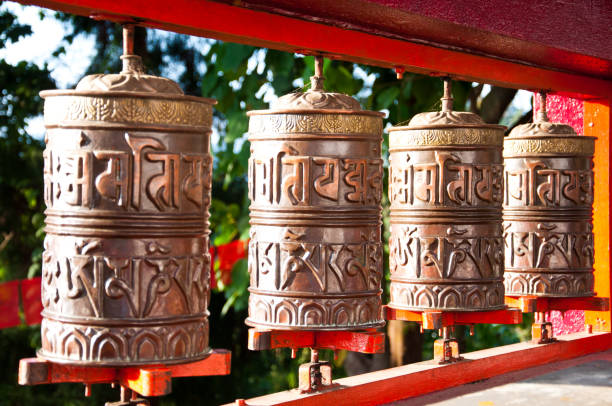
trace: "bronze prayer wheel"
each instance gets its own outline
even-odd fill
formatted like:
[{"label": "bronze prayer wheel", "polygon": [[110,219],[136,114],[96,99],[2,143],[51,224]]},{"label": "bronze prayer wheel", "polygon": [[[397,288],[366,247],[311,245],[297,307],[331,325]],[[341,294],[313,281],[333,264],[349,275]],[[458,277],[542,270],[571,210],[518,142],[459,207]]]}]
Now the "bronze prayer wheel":
[{"label": "bronze prayer wheel", "polygon": [[389,170],[390,226],[390,306],[394,308],[420,310],[477,311],[500,309],[504,307],[502,218],[503,177],[502,145],[505,126],[485,124],[481,118],[473,113],[452,111],[450,84],[447,79],[442,104],[442,111],[417,114],[407,126],[393,127],[389,130],[390,165]]},{"label": "bronze prayer wheel", "polygon": [[122,73],[86,76],[74,90],[42,91],[45,102],[46,148],[44,152],[44,176],[46,219],[42,283],[43,316],[41,356],[54,361],[92,365],[123,366],[156,363],[170,364],[200,359],[208,355],[208,311],[210,266],[208,212],[210,201],[212,161],[209,144],[214,100],[184,95],[179,86],[171,80],[145,74],[139,57],[130,53],[132,29],[126,29]]},{"label": "bronze prayer wheel", "polygon": [[505,283],[507,295],[528,295],[558,297],[594,296],[594,280],[593,275],[594,245],[592,218],[594,137],[578,136],[570,125],[549,123],[546,113],[545,95],[541,94],[541,108],[534,123],[517,126],[504,141],[505,177],[504,217],[505,257]]},{"label": "bronze prayer wheel", "polygon": [[249,162],[249,183],[251,238],[249,248],[250,293],[247,324],[256,327],[279,329],[340,330],[370,328],[384,325],[381,310],[382,247],[381,230],[382,162],[381,158],[382,126],[382,113],[362,110],[356,100],[344,94],[325,92],[322,87],[322,59],[317,57],[311,90],[281,96],[271,110],[249,111],[249,139],[251,143],[251,156]]}]

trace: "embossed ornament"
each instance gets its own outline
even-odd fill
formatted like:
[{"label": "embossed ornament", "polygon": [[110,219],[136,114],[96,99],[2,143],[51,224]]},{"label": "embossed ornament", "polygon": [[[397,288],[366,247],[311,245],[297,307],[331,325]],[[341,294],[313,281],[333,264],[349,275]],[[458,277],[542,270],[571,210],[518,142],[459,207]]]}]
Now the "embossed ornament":
[{"label": "embossed ornament", "polygon": [[578,136],[570,126],[548,122],[546,111],[546,96],[540,93],[542,107],[534,123],[517,126],[504,141],[505,168],[504,173],[505,189],[504,204],[505,286],[507,295],[530,295],[556,297],[571,297],[592,296],[594,287],[593,271],[594,241],[592,229],[593,168],[594,137]]},{"label": "embossed ornament", "polygon": [[45,99],[46,147],[44,154],[44,197],[47,208],[42,273],[43,322],[41,326],[42,346],[38,355],[54,361],[74,364],[118,366],[190,362],[208,356],[208,312],[210,269],[208,215],[211,195],[212,161],[209,144],[213,100],[185,96],[175,82],[144,74],[139,57],[131,55],[129,38],[125,41],[124,70],[119,74],[89,76],[81,81],[76,90],[41,92]]},{"label": "embossed ornament", "polygon": [[390,148],[389,187],[391,236],[389,241],[390,257],[390,307],[402,309],[468,311],[501,309],[504,305],[503,264],[503,243],[501,223],[501,204],[503,196],[503,168],[501,152],[504,127],[485,124],[481,118],[471,113],[453,111],[449,82],[445,80],[445,89],[441,112],[421,113],[411,120],[408,126],[393,127],[389,130]]},{"label": "embossed ornament", "polygon": [[385,324],[382,318],[381,287],[383,263],[381,237],[382,160],[380,156],[382,137],[382,113],[362,111],[357,101],[346,95],[326,92],[322,89],[321,60],[317,58],[316,72],[309,92],[282,96],[272,110],[249,111],[249,139],[251,143],[251,155],[249,161],[249,185],[251,236],[248,253],[249,257],[250,289],[247,325],[275,329],[334,330],[373,328]]}]

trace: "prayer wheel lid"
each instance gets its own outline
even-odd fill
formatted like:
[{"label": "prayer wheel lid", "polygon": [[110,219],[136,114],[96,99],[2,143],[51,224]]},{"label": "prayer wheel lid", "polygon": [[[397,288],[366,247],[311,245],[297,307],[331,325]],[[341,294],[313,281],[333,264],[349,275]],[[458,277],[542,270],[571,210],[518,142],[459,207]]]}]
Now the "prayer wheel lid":
[{"label": "prayer wheel lid", "polygon": [[341,93],[327,92],[321,89],[312,88],[305,92],[296,92],[290,93],[281,97],[271,105],[271,110],[322,110],[326,109],[333,110],[362,111],[362,109],[358,101],[352,97]]},{"label": "prayer wheel lid", "polygon": [[134,55],[123,55],[121,58],[123,62],[123,70],[119,73],[89,75],[80,80],[75,89],[77,91],[121,91],[145,93],[165,94],[174,95],[184,95],[184,93],[178,84],[170,79],[147,74],[144,71],[144,67],[140,56]]},{"label": "prayer wheel lid", "polygon": [[396,131],[420,129],[433,128],[460,127],[473,127],[484,128],[505,129],[505,127],[498,125],[485,123],[481,117],[475,113],[462,111],[456,111],[452,110],[453,100],[451,93],[450,83],[450,79],[444,79],[444,94],[441,99],[442,105],[442,111],[425,112],[417,114],[410,120],[407,126],[395,126],[390,128],[389,131]]},{"label": "prayer wheel lid", "polygon": [[529,123],[516,126],[509,134],[508,138],[542,137],[557,136],[578,136],[574,129],[569,125],[558,123],[550,123],[548,117],[546,107],[546,94],[540,91],[539,95],[541,107],[533,123]]},{"label": "prayer wheel lid", "polygon": [[118,73],[88,75],[81,79],[75,89],[65,90],[47,90],[40,93],[41,97],[62,96],[72,95],[109,96],[127,96],[150,97],[164,99],[177,99],[195,101],[210,104],[216,104],[216,100],[212,99],[185,95],[179,84],[170,79],[145,73],[145,69],[140,56],[134,54],[133,44],[134,26],[126,25],[123,31],[123,55],[120,57],[123,63],[122,71]]},{"label": "prayer wheel lid", "polygon": [[517,157],[551,155],[552,156],[566,155],[579,156],[593,156],[596,137],[578,135],[570,125],[549,122],[546,110],[546,94],[540,91],[539,96],[541,107],[533,123],[523,124],[515,127],[504,140],[504,148],[503,153],[505,158]]},{"label": "prayer wheel lid", "polygon": [[272,103],[270,110],[257,110],[248,112],[247,115],[271,114],[284,113],[339,113],[349,114],[353,113],[379,116],[384,117],[385,113],[363,110],[358,100],[346,94],[333,92],[328,92],[324,90],[323,83],[325,79],[322,74],[323,66],[323,58],[318,55],[315,59],[315,72],[314,76],[310,77],[311,83],[311,88],[305,92],[296,91],[280,97]]}]

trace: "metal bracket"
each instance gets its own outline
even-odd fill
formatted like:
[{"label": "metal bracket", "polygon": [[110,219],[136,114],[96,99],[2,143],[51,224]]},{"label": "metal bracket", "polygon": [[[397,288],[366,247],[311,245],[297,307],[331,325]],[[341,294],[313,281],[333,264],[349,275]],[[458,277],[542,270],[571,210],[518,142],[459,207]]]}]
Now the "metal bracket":
[{"label": "metal bracket", "polygon": [[545,320],[545,312],[535,312],[535,321],[532,325],[532,342],[538,344],[546,344],[551,343],[557,341],[554,335],[553,327],[552,323]]},{"label": "metal bracket", "polygon": [[299,365],[299,391],[302,393],[309,393],[322,390],[334,386],[332,379],[332,364],[328,361],[319,361],[317,349],[311,347],[311,362]]},{"label": "metal bracket", "polygon": [[104,406],[150,406],[150,402],[145,399],[139,398],[137,393],[124,386],[121,386],[120,396],[120,400],[115,402],[106,402]]},{"label": "metal bracket", "polygon": [[448,327],[443,327],[443,337],[438,339],[434,341],[434,360],[441,364],[446,364],[456,362],[463,360],[463,357],[460,356],[459,345],[458,341],[454,338],[450,336],[450,332]]},{"label": "metal bracket", "polygon": [[532,323],[532,342],[539,344],[546,344],[551,343],[557,341],[553,333],[553,327],[551,322],[545,322],[541,323]]},{"label": "metal bracket", "polygon": [[308,393],[319,390],[332,385],[332,368],[330,362],[326,361],[314,362],[302,364],[299,367],[299,390],[303,393]]}]

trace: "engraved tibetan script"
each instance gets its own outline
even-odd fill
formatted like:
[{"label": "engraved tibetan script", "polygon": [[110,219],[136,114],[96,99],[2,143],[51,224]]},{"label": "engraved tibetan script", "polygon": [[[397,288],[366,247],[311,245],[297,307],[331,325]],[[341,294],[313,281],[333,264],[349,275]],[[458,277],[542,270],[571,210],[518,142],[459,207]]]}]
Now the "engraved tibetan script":
[{"label": "engraved tibetan script", "polygon": [[142,210],[145,205],[143,199],[149,199],[145,209],[156,209],[160,211],[184,209],[187,202],[201,210],[207,205],[208,192],[211,188],[212,159],[209,154],[198,154],[166,151],[164,144],[155,138],[138,136],[126,133],[124,138],[129,150],[56,150],[48,148],[43,152],[45,201],[49,208],[59,203],[77,207],[95,208],[102,203],[109,202],[125,210]]},{"label": "engraved tibetan script", "polygon": [[261,202],[281,204],[285,203],[294,206],[305,206],[313,204],[316,199],[321,202],[375,204],[379,204],[382,196],[382,159],[354,159],[330,157],[314,157],[297,155],[296,150],[281,152],[272,156],[258,157],[251,157],[249,161],[249,196],[254,203]]},{"label": "engraved tibetan script", "polygon": [[455,154],[435,151],[434,162],[409,164],[410,156],[406,154],[406,163],[397,162],[398,156],[392,157],[390,169],[390,197],[392,204],[414,204],[418,201],[433,205],[440,205],[451,202],[457,205],[476,205],[481,201],[492,203],[500,203],[502,198],[502,179],[503,165],[497,164],[483,165],[468,163],[462,163],[460,157]]},{"label": "engraved tibetan script", "polygon": [[568,200],[577,205],[591,204],[593,200],[593,172],[589,170],[566,170],[549,168],[543,161],[524,160],[524,168],[514,168],[505,170],[505,205],[512,205],[519,204],[523,206],[559,206]]}]

